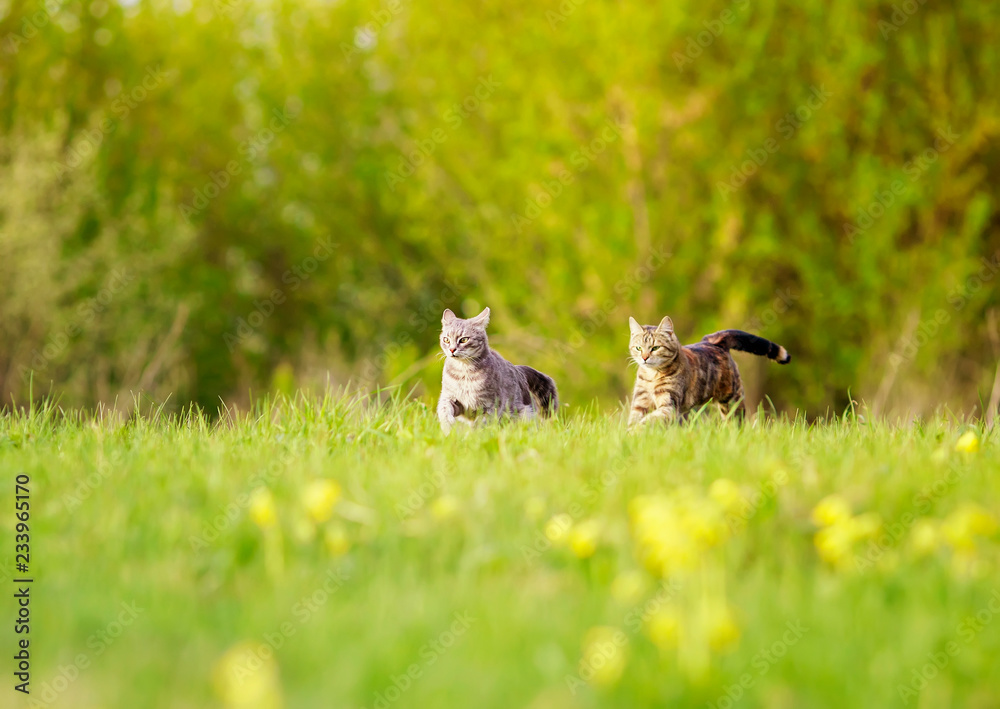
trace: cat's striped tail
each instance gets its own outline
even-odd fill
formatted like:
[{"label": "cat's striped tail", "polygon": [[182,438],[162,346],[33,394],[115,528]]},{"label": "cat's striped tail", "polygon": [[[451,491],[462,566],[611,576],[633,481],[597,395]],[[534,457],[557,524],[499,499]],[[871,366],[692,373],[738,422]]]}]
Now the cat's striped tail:
[{"label": "cat's striped tail", "polygon": [[529,390],[533,396],[537,398],[541,408],[541,415],[547,417],[555,413],[558,407],[558,395],[556,385],[552,378],[526,365],[515,365],[525,376]]},{"label": "cat's striped tail", "polygon": [[768,340],[740,330],[731,329],[721,331],[705,336],[702,341],[721,347],[727,350],[737,350],[768,358],[774,360],[780,364],[786,364],[791,360],[791,356],[784,347]]}]

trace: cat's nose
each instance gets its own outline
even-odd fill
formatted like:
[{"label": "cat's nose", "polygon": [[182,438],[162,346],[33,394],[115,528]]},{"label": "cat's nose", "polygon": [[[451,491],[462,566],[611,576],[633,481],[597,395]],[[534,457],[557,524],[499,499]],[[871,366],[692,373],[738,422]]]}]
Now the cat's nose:
[{"label": "cat's nose", "polygon": [[456,348],[452,347],[451,349],[450,347],[450,351],[453,355],[456,351]]},{"label": "cat's nose", "polygon": [[643,354],[642,357],[644,361],[647,361],[650,355],[648,354]]}]

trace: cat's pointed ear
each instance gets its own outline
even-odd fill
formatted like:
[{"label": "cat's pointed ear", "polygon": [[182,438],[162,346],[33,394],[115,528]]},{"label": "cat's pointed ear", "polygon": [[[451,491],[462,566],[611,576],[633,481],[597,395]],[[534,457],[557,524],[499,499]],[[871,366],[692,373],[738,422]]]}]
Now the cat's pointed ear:
[{"label": "cat's pointed ear", "polygon": [[490,308],[486,307],[480,314],[469,320],[471,323],[484,329],[488,326],[490,318]]},{"label": "cat's pointed ear", "polygon": [[634,318],[630,316],[629,319],[630,331],[632,335],[643,333],[643,328]]},{"label": "cat's pointed ear", "polygon": [[661,321],[658,326],[658,331],[665,332],[673,332],[674,330],[673,324],[671,318],[666,315]]},{"label": "cat's pointed ear", "polygon": [[442,316],[442,324],[447,324],[451,322],[456,319],[456,315],[449,309],[445,309]]}]

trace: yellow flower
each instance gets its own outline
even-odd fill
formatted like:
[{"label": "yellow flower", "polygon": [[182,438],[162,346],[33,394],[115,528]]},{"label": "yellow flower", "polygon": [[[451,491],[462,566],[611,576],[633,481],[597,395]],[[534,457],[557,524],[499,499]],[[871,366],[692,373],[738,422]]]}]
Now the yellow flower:
[{"label": "yellow flower", "polygon": [[277,664],[270,649],[265,646],[242,641],[225,652],[216,663],[212,674],[215,691],[227,709],[279,709],[283,706]]},{"label": "yellow flower", "polygon": [[741,633],[739,626],[731,609],[724,605],[715,608],[709,615],[707,624],[709,644],[712,649],[718,652],[730,649],[738,643]]},{"label": "yellow flower", "polygon": [[694,567],[699,558],[698,550],[690,535],[676,525],[664,526],[656,535],[648,535],[642,540],[641,553],[641,558],[646,566],[652,573],[665,577],[678,570],[686,570]]},{"label": "yellow flower", "polygon": [[967,503],[954,510],[942,523],[941,529],[944,536],[952,547],[957,550],[971,551],[975,549],[975,536],[988,536],[997,531],[997,523],[993,516],[979,505],[972,503]]},{"label": "yellow flower", "polygon": [[545,527],[544,533],[547,539],[555,545],[560,545],[565,542],[572,525],[572,518],[567,513],[562,513],[554,516],[549,520]]},{"label": "yellow flower", "polygon": [[460,504],[458,499],[452,495],[444,495],[434,500],[431,506],[431,514],[433,518],[439,521],[443,521],[454,517],[460,509]]},{"label": "yellow flower", "polygon": [[689,496],[684,492],[678,492],[677,498],[657,497],[637,497],[630,504],[629,511],[632,522],[632,534],[638,546],[638,556],[651,573],[665,577],[674,571],[693,568],[699,558],[698,542],[692,532],[696,530],[707,539],[712,538],[711,527],[702,525],[699,520],[683,516],[681,505],[676,499]]},{"label": "yellow flower", "polygon": [[589,630],[584,638],[583,651],[579,666],[580,676],[594,687],[610,687],[617,683],[624,671],[627,659],[628,641],[622,630],[606,626],[598,626]]},{"label": "yellow flower", "polygon": [[855,539],[848,521],[842,522],[825,527],[816,533],[814,541],[815,546],[821,558],[825,561],[836,566],[844,566],[851,554]]},{"label": "yellow flower", "polygon": [[726,524],[719,507],[704,500],[698,500],[689,505],[682,515],[682,522],[688,533],[699,546],[705,549],[718,545],[727,539],[729,535],[729,528]]},{"label": "yellow flower", "polygon": [[277,519],[273,496],[268,489],[263,487],[255,490],[251,495],[249,506],[249,516],[253,522],[263,529],[267,529],[273,527],[276,523]]},{"label": "yellow flower", "polygon": [[851,515],[851,511],[849,503],[841,496],[837,494],[833,494],[820,501],[813,509],[811,517],[813,521],[816,525],[826,527],[849,519]]},{"label": "yellow flower", "polygon": [[680,626],[680,619],[676,610],[670,608],[662,607],[652,613],[646,620],[644,629],[650,640],[662,650],[674,649],[677,645]]},{"label": "yellow flower", "polygon": [[975,431],[969,430],[960,437],[956,443],[955,448],[956,451],[964,453],[976,453],[979,449],[980,441]]},{"label": "yellow flower", "polygon": [[633,605],[638,603],[646,589],[647,584],[646,577],[641,571],[626,571],[615,578],[610,587],[610,593],[613,598],[620,603],[627,605]]},{"label": "yellow flower", "polygon": [[911,532],[910,541],[911,550],[918,556],[924,556],[929,555],[935,552],[939,546],[941,541],[937,523],[935,521],[927,519],[920,519],[915,523]]},{"label": "yellow flower", "polygon": [[335,524],[328,527],[324,533],[324,541],[327,551],[334,557],[340,556],[348,552],[350,548],[350,542],[345,529],[341,524]]},{"label": "yellow flower", "polygon": [[325,479],[313,480],[306,486],[302,498],[305,507],[310,517],[315,523],[322,523],[329,519],[332,514],[333,508],[341,495],[341,487],[337,482]]},{"label": "yellow flower", "polygon": [[743,497],[738,486],[732,480],[721,478],[716,480],[710,485],[708,493],[710,498],[716,502],[726,512],[735,512],[740,510],[744,503]]},{"label": "yellow flower", "polygon": [[583,559],[592,556],[596,551],[598,544],[601,525],[597,520],[588,520],[572,527],[568,535],[569,545],[574,554],[579,558]]},{"label": "yellow flower", "polygon": [[881,528],[881,519],[879,515],[875,513],[865,513],[844,521],[843,523],[849,527],[853,540],[855,541],[875,536]]}]

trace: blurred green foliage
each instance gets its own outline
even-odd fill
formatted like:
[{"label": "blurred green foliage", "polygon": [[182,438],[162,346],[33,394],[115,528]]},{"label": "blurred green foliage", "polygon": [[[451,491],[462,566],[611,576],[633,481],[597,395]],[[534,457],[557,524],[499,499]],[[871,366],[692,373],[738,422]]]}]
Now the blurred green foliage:
[{"label": "blurred green foliage", "polygon": [[989,398],[997,358],[988,315],[997,306],[1000,233],[997,211],[1000,45],[1000,6],[969,0],[940,5],[867,1],[614,3],[597,0],[553,2],[258,2],[235,0],[115,3],[0,1],[0,396],[25,400],[32,370],[35,393],[57,392],[68,405],[109,402],[138,387],[175,403],[246,399],[249,392],[326,383],[396,384],[434,395],[438,385],[436,329],[442,307],[469,314],[488,304],[493,310],[492,341],[504,355],[554,374],[570,404],[625,397],[631,375],[626,367],[627,316],[652,323],[669,313],[686,341],[725,327],[744,327],[786,345],[795,359],[786,369],[741,356],[751,406],[768,394],[779,408],[821,413],[863,396],[881,410],[928,410],[944,403],[968,410]]},{"label": "blurred green foliage", "polygon": [[[841,417],[820,426],[798,419],[741,426],[703,419],[691,426],[628,433],[616,420],[591,410],[535,426],[486,427],[441,437],[433,407],[398,396],[386,405],[371,406],[366,399],[282,397],[216,422],[195,412],[169,417],[144,402],[136,417],[61,414],[50,404],[0,416],[0,469],[27,476],[31,498],[31,700],[1,706],[258,709],[330,707],[528,709],[910,707],[985,709],[1000,706],[996,669],[1000,648],[1000,529],[1000,430],[976,430],[933,416],[917,427]],[[597,630],[624,633],[606,665],[593,660],[588,638]],[[443,642],[457,615],[476,619],[471,628]],[[0,566],[0,581],[15,594],[13,563]],[[14,514],[2,524],[13,560]],[[674,508],[648,507],[669,497],[690,502]],[[317,505],[316,487],[333,491]]]}]

